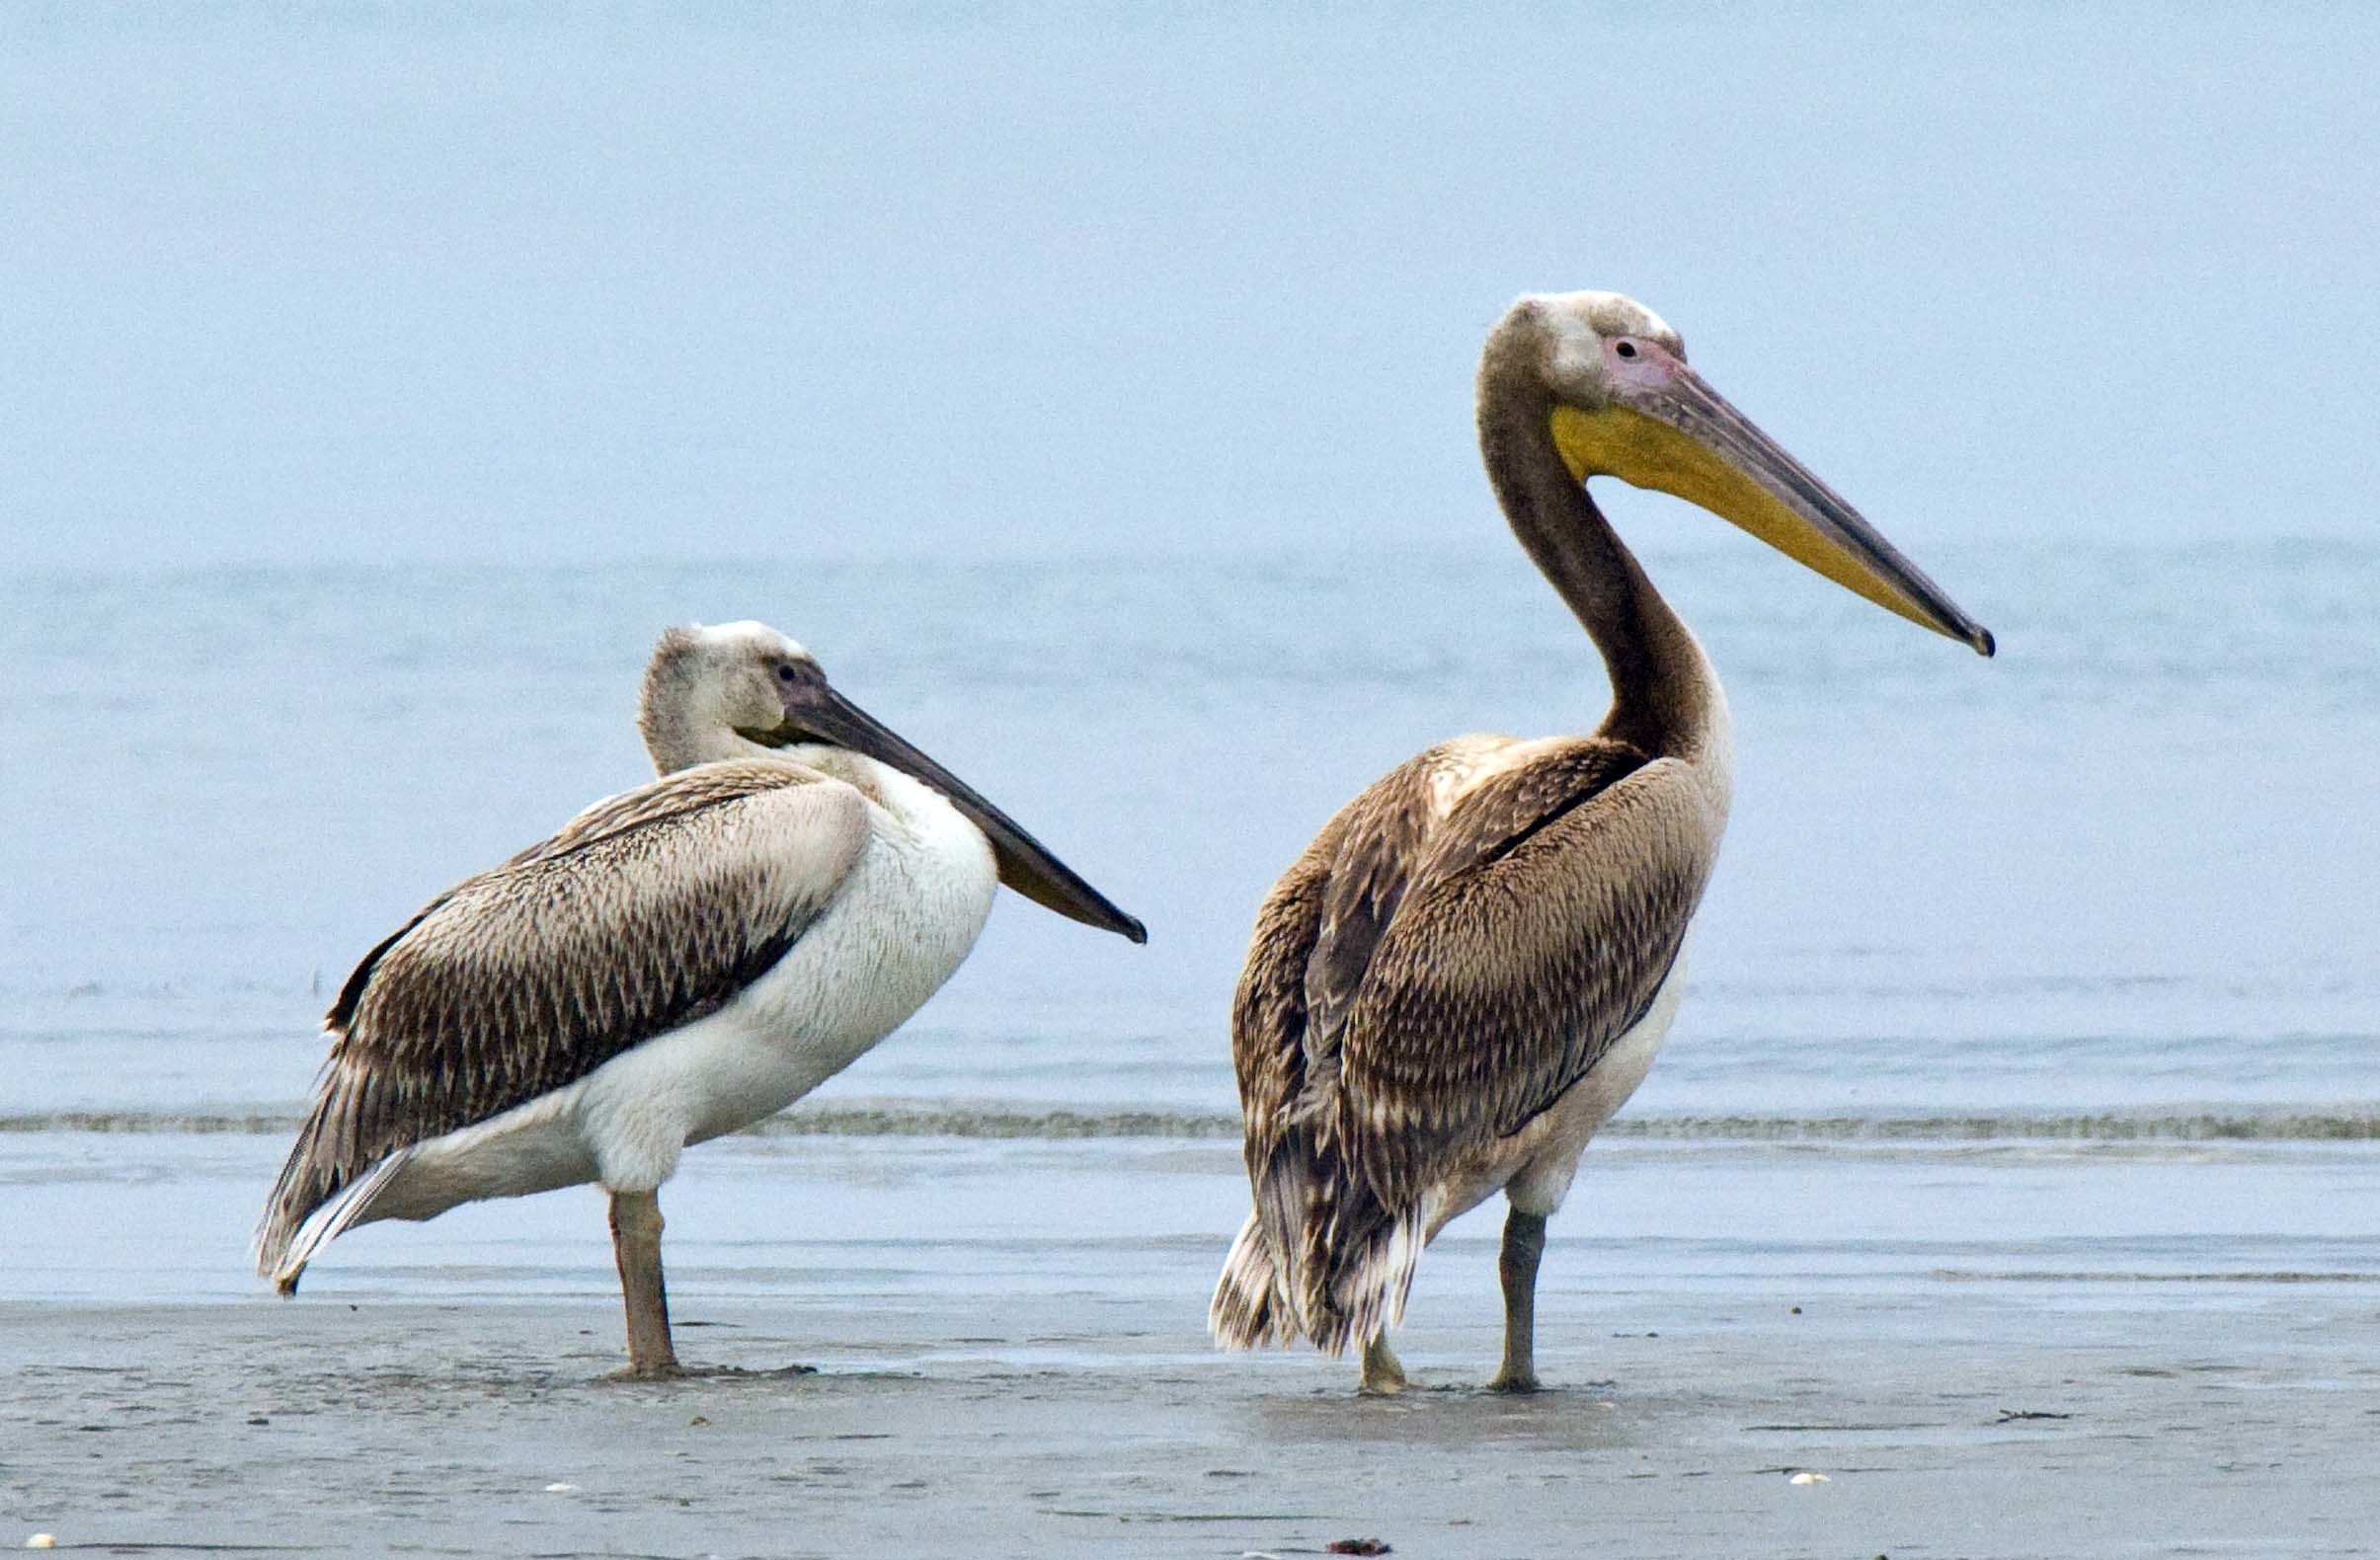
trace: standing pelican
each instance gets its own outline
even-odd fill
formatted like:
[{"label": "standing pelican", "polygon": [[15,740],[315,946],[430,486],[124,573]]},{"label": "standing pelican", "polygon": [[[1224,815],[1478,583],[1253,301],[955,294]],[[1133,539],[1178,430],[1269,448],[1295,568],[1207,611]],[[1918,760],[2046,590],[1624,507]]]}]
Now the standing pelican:
[{"label": "standing pelican", "polygon": [[1419,1253],[1445,1223],[1502,1190],[1511,1205],[1498,1265],[1506,1307],[1505,1357],[1491,1387],[1534,1390],[1534,1292],[1547,1217],[1561,1205],[1586,1142],[1643,1078],[1678,1006],[1685,935],[1715,858],[1730,795],[1728,707],[1708,661],[1584,490],[1601,474],[1688,499],[1861,595],[1989,657],[1993,639],[1825,485],[1746,420],[1688,367],[1680,337],[1644,306],[1610,292],[1523,297],[1490,332],[1478,375],[1477,423],[1483,460],[1512,529],[1603,654],[1614,701],[1592,736],[1530,740],[1470,735],[1429,749],[1379,779],[1333,818],[1263,901],[1233,1009],[1233,1045],[1254,1207],[1229,1257],[1210,1310],[1213,1333],[1229,1348],[1309,1338],[1331,1355],[1360,1344],[1364,1389],[1393,1392],[1405,1383],[1385,1332],[1399,1322]]},{"label": "standing pelican", "polygon": [[837,693],[802,645],[749,622],[666,632],[644,676],[639,725],[661,779],[592,806],[547,840],[446,892],[363,958],[325,1020],[333,1046],[310,1112],[269,1201],[255,1241],[259,1271],[288,1294],[321,1245],[360,1221],[428,1218],[463,1203],[595,1181],[607,1189],[632,1375],[676,1374],[662,1275],[658,1195],[684,1146],[745,1128],[784,1108],[880,1042],[941,985],[971,950],[1000,882],[1068,917],[1145,942],[1145,930],[981,796]]}]

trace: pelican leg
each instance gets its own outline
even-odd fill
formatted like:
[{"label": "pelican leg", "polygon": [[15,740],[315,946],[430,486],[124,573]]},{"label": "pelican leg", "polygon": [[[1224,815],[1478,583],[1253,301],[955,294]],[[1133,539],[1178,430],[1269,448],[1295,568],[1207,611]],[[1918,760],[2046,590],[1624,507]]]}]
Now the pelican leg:
[{"label": "pelican leg", "polygon": [[1506,1308],[1505,1348],[1501,1368],[1488,1384],[1491,1390],[1519,1393],[1539,1391],[1540,1383],[1534,1368],[1534,1304],[1537,1280],[1545,1244],[1547,1216],[1525,1213],[1515,1207],[1508,1215],[1499,1258],[1499,1273]]},{"label": "pelican leg", "polygon": [[1375,1336],[1365,1345],[1362,1357],[1362,1372],[1359,1392],[1366,1394],[1388,1395],[1401,1392],[1408,1384],[1403,1368],[1390,1348],[1384,1330]]},{"label": "pelican leg", "polygon": [[611,1192],[608,1215],[625,1306],[629,1363],[625,1374],[639,1379],[682,1375],[672,1343],[660,1247],[664,1225],[656,1192]]}]

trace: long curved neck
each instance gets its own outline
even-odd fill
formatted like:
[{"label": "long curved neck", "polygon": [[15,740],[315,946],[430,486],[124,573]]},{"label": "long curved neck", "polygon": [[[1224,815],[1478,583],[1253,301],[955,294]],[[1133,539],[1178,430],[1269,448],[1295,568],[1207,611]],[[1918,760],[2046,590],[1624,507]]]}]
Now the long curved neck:
[{"label": "long curved neck", "polygon": [[1615,700],[1598,734],[1632,742],[1650,753],[1692,752],[1716,713],[1717,683],[1698,644],[1562,460],[1551,435],[1551,399],[1532,374],[1499,371],[1492,361],[1482,372],[1477,417],[1482,456],[1496,495],[1520,542],[1598,647],[1607,666]]}]

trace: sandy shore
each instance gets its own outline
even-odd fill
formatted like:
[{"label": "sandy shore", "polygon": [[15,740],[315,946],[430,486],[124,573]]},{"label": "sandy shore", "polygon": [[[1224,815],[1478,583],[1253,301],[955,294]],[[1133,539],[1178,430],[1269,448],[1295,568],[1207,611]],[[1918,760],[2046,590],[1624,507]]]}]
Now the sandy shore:
[{"label": "sandy shore", "polygon": [[1398,1347],[1425,1387],[1398,1400],[1354,1399],[1351,1366],[1306,1353],[1220,1357],[1205,1346],[1203,1301],[1247,1192],[1230,1144],[740,1137],[709,1147],[669,1192],[671,1269],[683,1357],[740,1371],[668,1385],[612,1383],[621,1328],[598,1197],[581,1190],[353,1233],[284,1304],[243,1269],[245,1222],[281,1147],[275,1137],[31,1134],[0,1152],[0,1548],[46,1530],[64,1547],[210,1546],[452,1555],[1287,1555],[1377,1537],[1405,1557],[2298,1555],[2380,1554],[2380,1161],[2359,1144],[1611,1145],[1556,1225],[1541,1290],[1541,1371],[1560,1389],[1527,1401],[1478,1393],[1498,1349],[1493,1218],[1473,1217],[1432,1247]]},{"label": "sandy shore", "polygon": [[[870,1554],[1294,1555],[1345,1538],[1382,1538],[1401,1556],[2369,1554],[2379,1542],[2380,1297],[2357,1285],[2101,1287],[2069,1303],[2041,1294],[1831,1296],[1802,1307],[1602,1293],[1554,1298],[1544,1365],[1562,1389],[1521,1401],[1470,1390],[1493,1352],[1487,1314],[1407,1331],[1406,1360],[1430,1388],[1391,1401],[1351,1398],[1346,1371],[1308,1356],[1213,1357],[1175,1311],[1054,1285],[971,1316],[961,1302],[681,1301],[688,1360],[749,1371],[661,1386],[610,1382],[618,1323],[608,1297],[438,1303],[332,1295],[286,1304],[0,1307],[2,1541],[48,1530],[62,1547],[210,1546],[444,1554],[841,1555]],[[801,1360],[817,1374],[759,1374]]]}]

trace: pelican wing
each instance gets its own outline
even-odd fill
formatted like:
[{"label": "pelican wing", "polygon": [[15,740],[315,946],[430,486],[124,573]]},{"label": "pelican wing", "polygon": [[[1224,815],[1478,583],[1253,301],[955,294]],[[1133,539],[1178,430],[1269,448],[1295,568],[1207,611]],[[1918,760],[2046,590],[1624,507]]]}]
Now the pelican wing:
[{"label": "pelican wing", "polygon": [[1210,1320],[1218,1336],[1236,1347],[1292,1338],[1314,1312],[1311,1290],[1329,1267],[1325,1246],[1342,1187],[1341,1154],[1331,1131],[1344,1016],[1379,933],[1402,896],[1408,863],[1431,826],[1438,777],[1456,743],[1424,752],[1382,777],[1336,814],[1268,894],[1261,906],[1232,1010],[1232,1046],[1244,1126],[1244,1151],[1256,1208],[1212,1303]]},{"label": "pelican wing", "polygon": [[1646,1013],[1676,959],[1710,868],[1714,841],[1701,794],[1684,765],[1603,740],[1572,742],[1482,781],[1433,835],[1395,915],[1379,939],[1346,1024],[1337,1124],[1355,1172],[1384,1209],[1409,1210],[1457,1155],[1518,1131],[1588,1073],[1612,1045]]},{"label": "pelican wing", "polygon": [[1233,1058],[1244,1120],[1246,1154],[1251,1174],[1258,1175],[1290,1128],[1291,1114],[1304,1091],[1309,1070],[1307,1038],[1310,1030],[1307,975],[1318,938],[1336,844],[1343,830],[1342,819],[1335,819],[1273,887],[1260,907],[1247,963],[1235,994],[1232,1018]]},{"label": "pelican wing", "polygon": [[1327,1349],[1370,1334],[1401,1294],[1426,1188],[1465,1149],[1515,1131],[1556,1101],[1646,1009],[1675,959],[1710,863],[1704,804],[1682,765],[1601,738],[1554,744],[1507,767],[1490,761],[1507,743],[1472,739],[1431,749],[1380,779],[1337,816],[1266,897],[1234,1008],[1234,1053],[1269,1293],[1217,1298],[1218,1331],[1246,1343],[1286,1331],[1288,1316]]},{"label": "pelican wing", "polygon": [[1469,738],[1427,750],[1381,777],[1340,810],[1276,883],[1261,905],[1233,1007],[1232,1040],[1250,1172],[1259,1178],[1300,1125],[1310,1122],[1339,1087],[1340,1041],[1346,1016],[1379,936],[1402,897],[1411,870],[1435,821],[1436,797],[1444,773],[1460,765]]},{"label": "pelican wing", "polygon": [[447,891],[362,960],[325,1020],[333,1045],[310,1112],[271,1198],[258,1238],[260,1265],[270,1272],[304,1218],[398,1149],[479,1123],[577,1080],[636,1045],[715,1011],[775,963],[832,902],[867,839],[866,803],[854,789],[788,762],[751,761],[701,765],[595,805],[548,840]]}]

